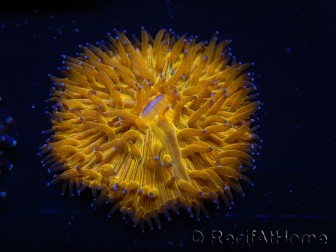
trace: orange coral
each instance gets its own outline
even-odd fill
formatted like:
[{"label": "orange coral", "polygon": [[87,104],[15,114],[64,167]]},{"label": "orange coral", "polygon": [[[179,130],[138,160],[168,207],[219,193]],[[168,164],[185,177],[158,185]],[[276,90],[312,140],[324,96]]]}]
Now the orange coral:
[{"label": "orange coral", "polygon": [[[96,207],[105,202],[115,204],[109,215],[118,209],[122,212],[123,219],[127,216],[144,230],[144,221],[153,229],[152,217],[161,228],[158,215],[163,212],[170,221],[169,209],[179,214],[179,209],[185,209],[199,220],[201,210],[207,215],[203,202],[210,201],[218,205],[218,197],[222,198],[228,207],[233,203],[231,188],[244,196],[243,191],[239,183],[240,178],[252,186],[252,183],[242,172],[254,167],[252,154],[257,152],[259,137],[252,132],[258,127],[250,128],[254,115],[260,107],[260,102],[249,102],[257,95],[248,95],[256,89],[249,74],[241,72],[252,64],[242,64],[230,55],[228,45],[231,41],[226,40],[216,46],[217,32],[213,37],[208,46],[203,42],[196,44],[194,38],[179,37],[170,31],[161,30],[153,40],[143,27],[141,33],[142,43],[135,38],[132,44],[123,33],[116,31],[118,36],[114,38],[109,35],[109,42],[98,43],[98,47],[89,44],[79,47],[84,51],[75,59],[64,55],[66,67],[60,69],[67,77],[62,79],[49,75],[55,85],[51,90],[53,96],[49,101],[56,102],[51,120],[53,127],[45,133],[54,133],[41,148],[40,155],[48,155],[42,160],[43,166],[49,166],[49,172],[65,171],[48,184],[64,181],[63,194],[68,185],[72,196],[75,188],[78,194],[88,187],[92,190],[94,201],[92,205]],[[99,198],[96,191],[100,190]]]}]

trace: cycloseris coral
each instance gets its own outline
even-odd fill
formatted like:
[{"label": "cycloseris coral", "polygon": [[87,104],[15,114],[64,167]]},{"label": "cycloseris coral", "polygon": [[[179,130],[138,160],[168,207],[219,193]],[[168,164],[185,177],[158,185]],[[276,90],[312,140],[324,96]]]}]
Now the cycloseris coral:
[{"label": "cycloseris coral", "polygon": [[217,32],[208,44],[204,42],[196,43],[196,37],[176,36],[172,31],[160,30],[154,39],[142,28],[140,41],[134,35],[132,43],[123,33],[116,31],[117,37],[108,36],[109,40],[93,45],[79,46],[84,51],[75,58],[63,55],[65,67],[59,68],[66,78],[50,77],[56,86],[51,89],[52,97],[49,101],[56,102],[51,113],[47,112],[51,117],[52,128],[44,133],[53,134],[41,148],[40,155],[46,155],[42,162],[52,173],[61,171],[49,185],[64,181],[63,194],[68,186],[71,194],[82,192],[87,187],[91,188],[96,207],[105,202],[114,204],[109,215],[119,209],[122,213],[123,219],[127,216],[144,230],[144,221],[153,229],[152,219],[161,228],[159,214],[163,213],[170,221],[169,209],[178,214],[180,209],[185,209],[199,220],[201,210],[208,216],[203,202],[210,201],[219,206],[218,200],[219,196],[228,208],[233,201],[231,188],[244,196],[240,180],[252,185],[251,181],[242,173],[254,167],[252,155],[258,153],[260,139],[254,132],[258,126],[250,126],[256,119],[254,114],[259,110],[261,103],[250,101],[258,95],[251,93],[256,89],[249,73],[242,73],[252,63],[242,64],[229,52],[230,39],[217,44]]}]

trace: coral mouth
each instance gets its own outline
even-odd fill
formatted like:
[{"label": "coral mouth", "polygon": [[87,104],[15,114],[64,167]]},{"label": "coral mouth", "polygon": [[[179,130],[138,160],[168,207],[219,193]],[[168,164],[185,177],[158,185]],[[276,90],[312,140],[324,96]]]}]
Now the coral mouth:
[{"label": "coral mouth", "polygon": [[150,120],[153,120],[158,115],[159,111],[165,107],[169,106],[169,103],[165,95],[156,95],[158,96],[154,96],[149,99],[148,100],[144,106],[142,112],[140,113],[142,118],[146,122]]}]

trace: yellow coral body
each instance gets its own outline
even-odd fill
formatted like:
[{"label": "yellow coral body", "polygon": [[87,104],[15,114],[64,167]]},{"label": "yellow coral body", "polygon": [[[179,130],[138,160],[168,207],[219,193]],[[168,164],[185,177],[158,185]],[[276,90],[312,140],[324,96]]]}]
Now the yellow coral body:
[{"label": "yellow coral body", "polygon": [[[222,198],[228,207],[233,203],[231,188],[244,195],[238,179],[253,184],[242,172],[254,167],[252,154],[257,152],[259,137],[252,132],[258,127],[250,128],[255,113],[259,108],[260,102],[249,102],[257,95],[247,95],[256,89],[249,75],[240,73],[249,65],[239,63],[232,59],[227,46],[230,42],[226,40],[216,46],[217,32],[207,47],[204,42],[196,44],[194,38],[177,37],[170,31],[160,30],[154,41],[142,27],[142,42],[136,39],[133,44],[127,39],[124,32],[120,33],[116,31],[118,38],[109,37],[110,42],[99,43],[98,48],[92,45],[80,46],[84,53],[80,53],[76,59],[64,55],[66,67],[60,69],[67,77],[63,79],[50,76],[56,86],[51,89],[52,97],[49,101],[56,102],[51,120],[53,127],[45,133],[54,133],[41,148],[41,155],[48,154],[43,160],[44,166],[49,166],[49,172],[63,171],[49,185],[64,181],[63,194],[68,185],[72,196],[75,190],[79,193],[88,187],[92,189],[95,207],[105,202],[115,204],[108,215],[119,209],[124,218],[129,215],[135,226],[139,223],[143,231],[145,221],[153,228],[152,217],[161,228],[158,215],[163,212],[170,221],[169,210],[179,213],[179,209],[185,209],[199,220],[201,210],[207,215],[203,202],[210,201],[218,205],[218,197]],[[101,190],[98,199],[96,190]]]}]

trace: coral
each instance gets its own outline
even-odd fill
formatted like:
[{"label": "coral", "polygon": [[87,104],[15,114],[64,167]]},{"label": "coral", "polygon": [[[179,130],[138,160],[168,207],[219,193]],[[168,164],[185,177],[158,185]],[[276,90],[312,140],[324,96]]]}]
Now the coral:
[{"label": "coral", "polygon": [[[5,149],[13,148],[17,145],[17,141],[8,135],[9,134],[15,129],[16,124],[15,120],[11,117],[5,114],[0,114],[0,156],[2,156],[4,148]],[[13,166],[11,162],[4,158],[0,157],[0,175],[2,171],[3,172],[7,172],[12,170]],[[1,192],[0,194],[1,198],[6,196],[6,192]],[[0,96],[0,101],[2,100]]]},{"label": "coral", "polygon": [[[122,213],[123,218],[129,217],[135,227],[139,224],[144,231],[144,221],[153,229],[152,219],[161,227],[159,214],[163,213],[170,221],[170,209],[179,215],[179,209],[186,209],[191,217],[195,216],[199,220],[201,211],[208,215],[203,203],[209,201],[215,203],[219,208],[219,197],[223,199],[226,206],[230,209],[233,202],[232,189],[244,196],[240,180],[252,185],[251,181],[241,173],[255,167],[253,155],[258,153],[260,139],[254,132],[259,126],[250,126],[258,118],[254,115],[260,108],[261,102],[251,102],[257,95],[252,93],[256,88],[249,73],[242,72],[253,64],[238,63],[229,51],[230,39],[217,44],[217,32],[208,44],[204,42],[196,43],[196,37],[176,36],[172,31],[160,30],[154,40],[142,27],[141,42],[133,34],[133,43],[126,37],[125,32],[116,31],[117,37],[108,36],[109,41],[97,42],[97,47],[90,44],[78,46],[84,51],[75,58],[63,55],[65,67],[59,69],[67,78],[59,78],[49,75],[55,86],[51,89],[52,97],[48,101],[55,102],[52,113],[47,112],[51,118],[52,128],[44,133],[53,134],[41,148],[40,155],[46,155],[42,162],[52,173],[61,171],[49,185],[64,181],[63,194],[68,186],[71,194],[80,193],[86,188],[91,188],[94,200],[93,206],[97,207],[105,202],[115,204],[108,215],[119,209]],[[99,197],[96,190],[100,190]]]}]

